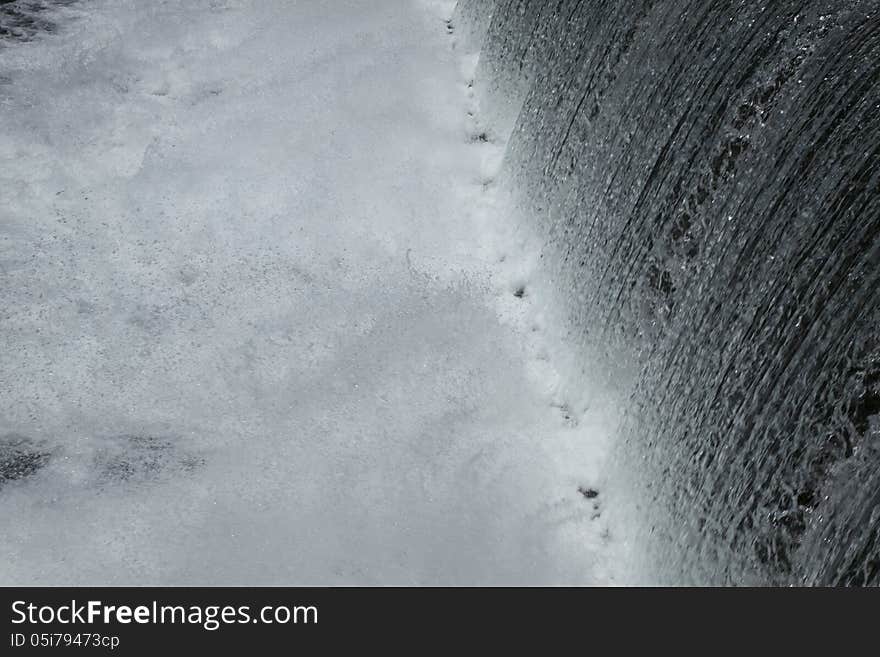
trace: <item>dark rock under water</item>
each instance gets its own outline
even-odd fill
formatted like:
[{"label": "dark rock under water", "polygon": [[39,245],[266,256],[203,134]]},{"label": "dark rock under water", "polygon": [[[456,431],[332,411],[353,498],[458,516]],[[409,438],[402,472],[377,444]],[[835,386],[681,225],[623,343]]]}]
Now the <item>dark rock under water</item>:
[{"label": "dark rock under water", "polygon": [[623,426],[624,450],[639,486],[659,581],[681,583],[880,585],[880,171],[880,2],[853,0],[739,2],[716,0],[461,0],[453,20],[456,30],[480,56],[475,85],[492,126],[509,139],[503,177],[547,239],[584,343],[631,355],[637,372]]}]

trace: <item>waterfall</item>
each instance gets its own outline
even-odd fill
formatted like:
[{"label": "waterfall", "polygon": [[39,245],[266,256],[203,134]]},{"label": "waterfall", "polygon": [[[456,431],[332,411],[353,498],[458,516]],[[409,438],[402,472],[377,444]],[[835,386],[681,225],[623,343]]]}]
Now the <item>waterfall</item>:
[{"label": "waterfall", "polygon": [[620,462],[629,472],[659,581],[679,583],[861,585],[880,584],[880,94],[880,4],[875,0],[809,0],[743,3],[726,0],[461,0],[452,19],[463,51],[480,52],[474,83],[482,114],[497,139],[508,140],[501,180],[546,242],[546,260],[570,305],[570,320],[585,350],[629,360],[636,372],[621,421]]}]

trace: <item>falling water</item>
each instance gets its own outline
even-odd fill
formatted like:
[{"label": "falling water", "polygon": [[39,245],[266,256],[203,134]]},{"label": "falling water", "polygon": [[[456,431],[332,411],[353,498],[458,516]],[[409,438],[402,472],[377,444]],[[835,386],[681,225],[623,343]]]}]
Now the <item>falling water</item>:
[{"label": "falling water", "polygon": [[572,320],[585,349],[628,354],[638,370],[622,422],[621,453],[635,483],[658,581],[694,583],[880,585],[880,127],[880,4],[875,0],[813,0],[757,2],[722,0],[461,0],[453,20],[469,48],[481,51],[475,84],[484,114],[500,139],[509,138],[502,177],[545,238],[558,284],[566,286]]}]

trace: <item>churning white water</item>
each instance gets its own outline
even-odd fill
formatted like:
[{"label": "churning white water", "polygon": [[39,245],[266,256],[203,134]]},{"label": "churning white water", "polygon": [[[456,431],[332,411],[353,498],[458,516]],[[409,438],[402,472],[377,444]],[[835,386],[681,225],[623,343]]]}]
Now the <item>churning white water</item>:
[{"label": "churning white water", "polygon": [[0,584],[604,583],[617,581],[626,532],[615,525],[613,489],[603,468],[610,425],[582,382],[568,386],[573,367],[549,285],[536,272],[541,249],[507,212],[493,185],[503,145],[486,139],[468,84],[474,62],[462,56],[447,25],[449,2],[201,0],[154,2],[96,0],[43,9],[38,16],[53,27],[3,38],[0,62]]}]

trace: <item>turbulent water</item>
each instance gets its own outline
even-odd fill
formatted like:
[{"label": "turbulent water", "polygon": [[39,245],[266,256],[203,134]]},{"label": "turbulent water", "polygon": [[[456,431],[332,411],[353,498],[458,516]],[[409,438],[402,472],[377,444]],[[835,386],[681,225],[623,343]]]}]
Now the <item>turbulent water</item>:
[{"label": "turbulent water", "polygon": [[75,4],[78,0],[0,0],[0,41],[26,42],[41,34],[51,33],[56,30],[57,25],[52,15],[52,10]]},{"label": "turbulent water", "polygon": [[147,3],[134,0],[0,0],[0,496],[0,583],[647,583],[878,585],[880,575],[880,2],[853,0],[742,2],[711,0],[461,0],[445,27],[450,1],[201,0]]},{"label": "turbulent water", "polygon": [[0,4],[0,585],[197,584],[596,584],[625,581],[618,566],[629,552],[628,523],[616,512],[620,486],[604,474],[613,425],[598,402],[588,408],[565,387],[572,353],[557,335],[558,304],[534,274],[535,237],[499,212],[493,183],[502,146],[475,130],[476,106],[467,82],[473,57],[461,58],[448,0],[91,0],[79,2],[18,0]]},{"label": "turbulent water", "polygon": [[480,53],[474,84],[488,124],[507,145],[503,175],[523,213],[541,230],[585,352],[605,352],[611,361],[626,353],[635,372],[623,425],[622,467],[630,471],[659,581],[702,583],[861,585],[880,584],[880,93],[880,2],[851,0],[748,2],[713,0],[461,0],[452,21],[466,48]]}]

